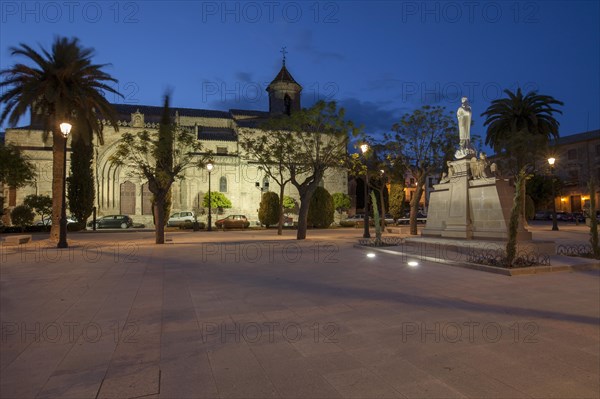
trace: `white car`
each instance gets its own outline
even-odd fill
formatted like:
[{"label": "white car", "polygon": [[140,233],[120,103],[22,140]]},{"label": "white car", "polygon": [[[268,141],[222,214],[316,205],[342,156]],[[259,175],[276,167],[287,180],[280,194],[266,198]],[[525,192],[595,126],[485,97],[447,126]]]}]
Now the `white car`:
[{"label": "white car", "polygon": [[[35,225],[40,226],[44,225],[48,226],[52,225],[52,221],[51,216],[48,216],[43,219],[36,222]],[[77,222],[74,217],[67,217],[67,224],[77,223]]]},{"label": "white car", "polygon": [[187,226],[191,227],[195,221],[194,217],[194,213],[190,211],[181,211],[183,212],[178,212],[171,215],[167,222],[167,226],[170,227],[178,226],[180,227]]}]

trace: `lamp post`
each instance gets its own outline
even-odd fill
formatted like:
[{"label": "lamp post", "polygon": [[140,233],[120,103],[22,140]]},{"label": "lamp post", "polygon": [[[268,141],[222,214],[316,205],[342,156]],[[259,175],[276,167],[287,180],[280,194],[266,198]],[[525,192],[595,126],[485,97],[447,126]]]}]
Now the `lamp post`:
[{"label": "lamp post", "polygon": [[214,166],[210,161],[206,166],[208,173],[208,204],[209,208],[208,213],[208,226],[207,231],[212,231],[212,214],[211,207],[212,209],[211,198],[211,172]]},{"label": "lamp post", "polygon": [[366,154],[369,149],[369,145],[365,143],[361,145],[360,144],[360,148],[364,158],[365,158],[365,174],[364,197],[364,212],[365,210],[364,217],[364,227],[363,238],[370,238],[369,225],[369,195],[368,188],[369,184],[368,173],[368,167],[366,161]]},{"label": "lamp post", "polygon": [[67,235],[66,201],[66,168],[67,146],[67,142],[68,136],[71,130],[72,126],[71,124],[65,122],[60,124],[60,129],[64,139],[63,156],[63,163],[62,186],[62,194],[61,215],[59,229],[59,240],[56,248],[68,248]]},{"label": "lamp post", "polygon": [[550,166],[552,178],[552,207],[553,205],[552,212],[552,222],[553,220],[552,226],[552,230],[554,231],[558,231],[559,229],[557,223],[556,207],[555,196],[555,184],[554,180],[555,180],[554,166],[556,159],[553,157],[548,158],[548,160]]}]

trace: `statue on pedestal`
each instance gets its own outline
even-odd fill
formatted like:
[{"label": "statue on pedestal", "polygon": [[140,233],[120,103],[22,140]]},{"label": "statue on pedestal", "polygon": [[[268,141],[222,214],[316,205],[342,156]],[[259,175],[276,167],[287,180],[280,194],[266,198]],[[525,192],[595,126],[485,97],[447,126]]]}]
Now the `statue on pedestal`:
[{"label": "statue on pedestal", "polygon": [[458,160],[466,157],[469,155],[476,155],[476,152],[470,142],[470,129],[472,112],[467,97],[462,97],[460,106],[457,111],[457,115],[459,130],[459,150],[456,151],[455,156]]}]

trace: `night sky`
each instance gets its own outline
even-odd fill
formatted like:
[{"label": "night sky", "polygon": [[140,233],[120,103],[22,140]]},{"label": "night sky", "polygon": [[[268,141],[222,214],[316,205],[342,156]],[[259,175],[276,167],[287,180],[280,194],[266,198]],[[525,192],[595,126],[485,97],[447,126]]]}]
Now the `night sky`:
[{"label": "night sky", "polygon": [[8,48],[21,43],[49,47],[55,35],[78,36],[84,46],[96,48],[95,62],[112,64],[105,69],[119,80],[118,88],[126,99],[108,97],[111,101],[132,104],[160,105],[162,95],[167,88],[174,89],[173,106],[225,110],[232,108],[268,110],[266,87],[282,66],[282,45],[287,47],[287,67],[303,88],[302,106],[309,106],[318,99],[335,100],[347,109],[348,116],[357,123],[363,123],[368,133],[385,133],[401,115],[425,104],[446,106],[454,114],[463,95],[470,98],[475,124],[470,133],[486,136],[480,115],[506,89],[538,90],[564,102],[560,134],[564,136],[600,128],[600,10],[598,1],[463,1],[415,1],[363,2],[358,1],[246,2],[163,2],[159,1],[39,2],[1,1],[0,67],[4,69],[21,60],[10,56]]}]

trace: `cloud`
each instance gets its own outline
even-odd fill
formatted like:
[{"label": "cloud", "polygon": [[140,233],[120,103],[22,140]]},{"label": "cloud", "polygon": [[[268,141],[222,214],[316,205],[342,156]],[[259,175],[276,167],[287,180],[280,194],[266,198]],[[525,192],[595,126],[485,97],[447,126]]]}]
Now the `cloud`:
[{"label": "cloud", "polygon": [[252,82],[253,81],[252,77],[252,73],[244,72],[237,72],[235,75],[236,79],[241,82],[246,83]]},{"label": "cloud", "polygon": [[332,51],[324,51],[317,49],[313,42],[313,32],[306,30],[299,34],[299,41],[294,47],[295,50],[306,53],[313,58],[314,62],[319,63],[326,61],[344,61],[346,57],[342,54]]}]

